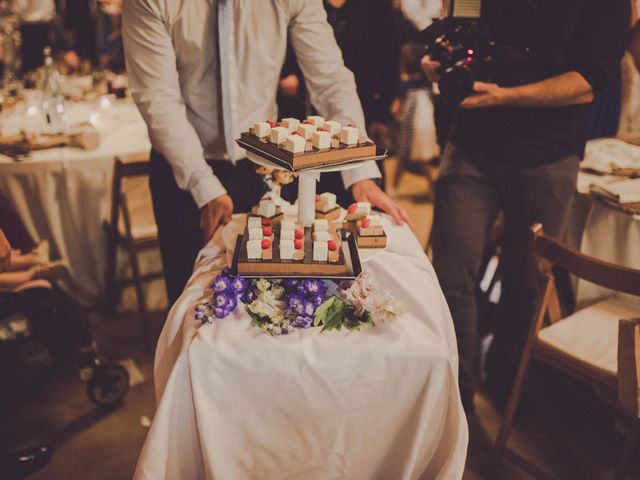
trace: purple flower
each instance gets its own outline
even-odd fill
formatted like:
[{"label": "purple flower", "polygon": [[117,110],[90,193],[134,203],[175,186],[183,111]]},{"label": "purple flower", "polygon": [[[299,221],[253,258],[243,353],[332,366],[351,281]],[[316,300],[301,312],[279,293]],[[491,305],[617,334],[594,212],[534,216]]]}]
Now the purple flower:
[{"label": "purple flower", "polygon": [[245,290],[240,299],[243,303],[247,305],[251,303],[256,299],[257,295],[255,289],[251,286]]},{"label": "purple flower", "polygon": [[215,307],[214,309],[214,313],[217,318],[222,319],[228,316],[229,312],[226,309],[218,307]]},{"label": "purple flower", "polygon": [[311,317],[307,316],[299,315],[300,316],[296,316],[292,322],[292,324],[296,327],[305,329],[311,327],[313,323],[313,319]]},{"label": "purple flower", "polygon": [[310,317],[314,315],[316,307],[315,306],[312,301],[305,301],[304,304],[303,312],[305,316],[309,316]]},{"label": "purple flower", "polygon": [[219,293],[213,296],[215,297],[213,298],[215,307],[221,308],[225,308],[227,305],[229,296],[224,293]]},{"label": "purple flower", "polygon": [[240,295],[244,293],[247,287],[247,283],[246,280],[238,275],[232,280],[231,289],[238,295]]},{"label": "purple flower", "polygon": [[293,292],[297,291],[300,281],[295,279],[284,279],[282,282],[282,286],[284,287],[287,292]]},{"label": "purple flower", "polygon": [[227,297],[226,309],[231,313],[235,311],[237,307],[238,303],[237,298],[235,295],[231,295]]},{"label": "purple flower", "polygon": [[231,288],[231,281],[227,276],[218,275],[215,279],[212,285],[213,290],[217,293],[221,293],[229,291]]},{"label": "purple flower", "polygon": [[323,304],[325,299],[324,295],[318,294],[316,295],[314,295],[311,300],[312,302],[316,308]]},{"label": "purple flower", "polygon": [[293,294],[289,296],[288,303],[288,310],[292,313],[297,314],[295,315],[300,315],[304,314],[305,306],[305,302],[304,298],[298,295]]},{"label": "purple flower", "polygon": [[301,282],[299,289],[299,292],[305,296],[312,297],[319,294],[323,296],[326,290],[323,281],[314,279],[309,279]]},{"label": "purple flower", "polygon": [[229,267],[225,267],[221,272],[221,275],[226,277],[230,277],[231,275],[231,271]]}]

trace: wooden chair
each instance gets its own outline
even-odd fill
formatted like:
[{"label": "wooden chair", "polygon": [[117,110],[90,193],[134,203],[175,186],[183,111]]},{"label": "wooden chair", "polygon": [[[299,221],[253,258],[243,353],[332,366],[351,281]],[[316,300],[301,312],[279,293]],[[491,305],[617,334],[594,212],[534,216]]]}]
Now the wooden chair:
[{"label": "wooden chair", "polygon": [[[147,177],[149,170],[148,157],[131,157],[126,159],[116,158],[113,177],[111,211],[111,216],[107,226],[108,233],[107,252],[106,305],[108,310],[115,311],[121,291],[125,287],[133,285],[135,291],[144,344],[146,350],[150,352],[153,348],[149,330],[145,295],[143,283],[163,277],[162,270],[142,275],[138,258],[139,254],[146,251],[159,248],[157,229],[148,201],[140,208],[148,210],[145,224],[136,224],[133,220],[130,205],[130,199],[123,187],[124,180],[139,177]],[[118,246],[123,248],[127,253],[131,270],[131,278],[118,279],[116,271]]]},{"label": "wooden chair", "polygon": [[[545,478],[549,476],[507,448],[507,443],[530,362],[534,358],[592,387],[609,404],[632,418],[632,429],[627,438],[623,453],[614,478],[625,478],[625,473],[635,440],[640,429],[639,386],[640,364],[640,320],[620,320],[640,316],[637,308],[615,297],[609,298],[569,315],[564,312],[556,281],[558,269],[615,291],[640,297],[640,271],[608,263],[581,254],[575,250],[545,235],[541,224],[536,224],[532,228],[534,246],[538,259],[538,268],[542,283],[541,292],[504,417],[494,447],[495,460],[499,462],[506,456],[515,464],[538,477]],[[617,359],[618,342],[625,343],[619,352],[626,358]]]}]

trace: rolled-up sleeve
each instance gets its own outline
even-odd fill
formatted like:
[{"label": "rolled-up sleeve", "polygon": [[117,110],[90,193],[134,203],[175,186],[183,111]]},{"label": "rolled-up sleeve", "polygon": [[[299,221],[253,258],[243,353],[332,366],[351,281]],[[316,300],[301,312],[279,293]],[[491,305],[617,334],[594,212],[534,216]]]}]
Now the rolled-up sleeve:
[{"label": "rolled-up sleeve", "polygon": [[199,208],[226,191],[221,183],[205,160],[202,146],[199,137],[187,117],[186,107],[181,92],[175,54],[171,38],[158,7],[147,0],[126,0],[123,4],[123,37],[127,67],[132,95],[147,125],[151,142],[155,149],[165,156],[171,167],[178,186],[184,190],[188,190]]},{"label": "rolled-up sleeve", "polygon": [[[327,20],[327,16],[321,0],[299,0],[290,4],[292,9],[289,30],[292,44],[309,90],[311,101],[322,116],[344,123],[354,123],[362,132],[366,131],[363,111],[358,96],[353,73],[345,67],[340,50],[335,39],[333,30]],[[381,174],[375,162],[367,162],[360,167],[342,172],[342,177],[346,188],[361,180],[372,178],[380,178]]]},{"label": "rolled-up sleeve", "polygon": [[575,71],[581,74],[592,87],[595,95],[599,94],[608,86],[618,67],[623,56],[628,39],[631,5],[629,0],[585,0],[585,10],[583,30],[587,39],[584,46],[584,54],[575,64]]}]

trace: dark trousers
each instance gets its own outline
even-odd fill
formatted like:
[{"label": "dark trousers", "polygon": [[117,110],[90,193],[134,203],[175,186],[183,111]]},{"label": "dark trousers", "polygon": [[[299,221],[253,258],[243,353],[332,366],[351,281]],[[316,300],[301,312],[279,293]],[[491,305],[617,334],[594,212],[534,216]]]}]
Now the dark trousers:
[{"label": "dark trousers", "polygon": [[21,49],[22,66],[21,69],[23,73],[42,67],[44,59],[43,52],[45,46],[49,46],[53,47],[53,28],[52,23],[36,23],[32,24],[27,23],[20,25],[20,30],[22,42]]},{"label": "dark trousers", "polygon": [[[203,233],[199,226],[200,212],[190,193],[178,187],[169,164],[161,154],[152,150],[150,164],[150,186],[158,232],[162,260],[168,299],[171,306],[181,294],[192,273],[195,260],[199,251],[203,246]],[[234,209],[236,213],[249,211],[253,205],[257,204],[267,188],[261,178],[255,171],[255,166],[247,160],[241,160],[234,166],[230,161],[208,161],[234,202]]]},{"label": "dark trousers", "polygon": [[473,410],[473,400],[477,379],[479,352],[478,321],[476,294],[481,264],[489,233],[500,211],[504,211],[504,226],[502,258],[502,292],[498,321],[488,361],[489,374],[508,388],[513,379],[533,312],[538,291],[538,284],[529,230],[533,223],[541,222],[549,235],[556,237],[561,236],[575,190],[579,160],[576,155],[547,165],[531,167],[518,166],[515,162],[494,163],[481,152],[469,150],[449,144],[445,150],[441,169],[435,185],[435,195],[433,237],[433,263],[452,314],[457,337],[459,354],[459,381],[463,402],[468,413]]}]

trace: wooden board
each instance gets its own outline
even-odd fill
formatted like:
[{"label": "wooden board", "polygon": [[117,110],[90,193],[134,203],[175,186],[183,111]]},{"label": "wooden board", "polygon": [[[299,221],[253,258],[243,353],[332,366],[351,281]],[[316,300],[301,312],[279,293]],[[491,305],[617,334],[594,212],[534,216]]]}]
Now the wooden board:
[{"label": "wooden board", "polygon": [[305,228],[304,253],[304,259],[300,261],[290,260],[281,260],[279,248],[280,239],[279,230],[274,230],[274,241],[272,245],[273,254],[271,260],[249,259],[247,255],[246,243],[248,239],[248,234],[246,230],[242,236],[242,240],[240,244],[237,265],[237,272],[241,275],[287,276],[344,276],[347,272],[347,266],[342,248],[339,249],[339,260],[334,263],[313,261],[313,242],[311,228]]},{"label": "wooden board", "polygon": [[239,143],[241,147],[246,148],[245,145],[249,146],[258,151],[257,154],[266,154],[268,158],[273,160],[280,164],[284,164],[294,171],[310,168],[344,163],[350,160],[354,160],[376,156],[376,146],[372,142],[368,142],[353,146],[349,146],[339,143],[336,139],[332,140],[332,148],[324,150],[317,150],[312,147],[312,151],[308,151],[298,154],[293,154],[276,145],[269,142],[266,138],[262,139],[248,132],[243,132],[241,136]]},{"label": "wooden board", "polygon": [[356,234],[357,238],[357,244],[358,248],[385,248],[387,244],[387,238],[386,234],[379,236],[361,236]]}]

